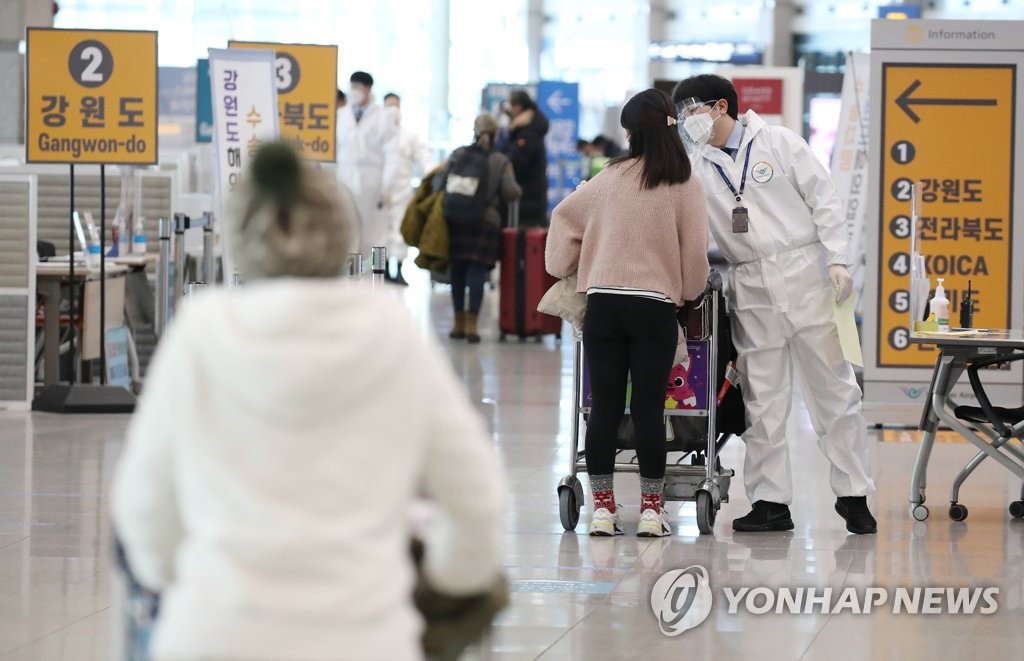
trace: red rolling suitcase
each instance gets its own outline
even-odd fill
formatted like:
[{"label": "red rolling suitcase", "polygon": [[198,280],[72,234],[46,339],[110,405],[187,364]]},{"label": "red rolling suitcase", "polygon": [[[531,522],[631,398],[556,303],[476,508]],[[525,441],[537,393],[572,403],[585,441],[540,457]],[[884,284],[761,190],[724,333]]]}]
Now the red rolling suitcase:
[{"label": "red rolling suitcase", "polygon": [[562,322],[560,318],[538,312],[536,307],[545,293],[557,280],[545,271],[545,249],[547,234],[547,228],[520,228],[518,221],[518,203],[509,204],[510,226],[502,231],[502,253],[500,277],[499,312],[500,339],[504,340],[507,334],[525,338],[553,334],[560,340]]}]

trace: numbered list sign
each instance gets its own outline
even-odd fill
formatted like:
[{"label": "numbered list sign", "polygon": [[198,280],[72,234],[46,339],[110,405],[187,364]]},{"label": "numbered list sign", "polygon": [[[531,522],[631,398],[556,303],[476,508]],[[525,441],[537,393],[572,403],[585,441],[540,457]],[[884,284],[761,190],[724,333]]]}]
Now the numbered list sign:
[{"label": "numbered list sign", "polygon": [[262,49],[275,51],[274,74],[279,107],[278,115],[281,138],[293,145],[304,159],[333,163],[336,159],[336,140],[337,46],[244,42],[231,41],[228,46],[233,49]]},{"label": "numbered list sign", "polygon": [[27,77],[26,86],[26,162],[38,163],[156,164],[158,159],[157,60],[157,33],[148,31],[110,31],[28,28],[26,40]]},{"label": "numbered list sign", "polygon": [[909,343],[911,198],[913,184],[920,182],[921,194],[918,229],[919,248],[933,290],[941,276],[950,304],[950,322],[956,327],[961,299],[970,282],[975,302],[974,326],[981,328],[1010,328],[1012,284],[1010,278],[1012,259],[1011,224],[1015,82],[1013,65],[883,63],[883,89],[880,230],[878,367],[933,366],[934,347]]}]

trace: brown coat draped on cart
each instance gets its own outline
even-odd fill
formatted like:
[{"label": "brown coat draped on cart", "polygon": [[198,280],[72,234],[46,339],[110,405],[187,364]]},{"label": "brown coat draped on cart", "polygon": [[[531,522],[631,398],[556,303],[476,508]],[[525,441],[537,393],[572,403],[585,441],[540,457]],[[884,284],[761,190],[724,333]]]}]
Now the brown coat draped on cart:
[{"label": "brown coat draped on cart", "polygon": [[406,211],[401,227],[401,235],[408,245],[418,248],[419,254],[415,259],[415,264],[421,268],[437,272],[443,272],[448,268],[449,258],[449,236],[447,223],[442,208],[444,196],[443,188],[435,185],[435,179],[445,172],[440,166],[424,177]]}]

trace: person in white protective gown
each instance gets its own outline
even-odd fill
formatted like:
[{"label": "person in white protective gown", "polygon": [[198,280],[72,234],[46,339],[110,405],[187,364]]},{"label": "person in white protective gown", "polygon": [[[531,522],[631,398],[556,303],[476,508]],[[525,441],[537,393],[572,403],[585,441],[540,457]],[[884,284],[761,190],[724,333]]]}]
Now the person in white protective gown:
[{"label": "person in white protective gown", "polygon": [[745,483],[753,511],[733,522],[734,530],[747,532],[789,530],[794,527],[789,508],[794,496],[786,425],[792,408],[793,371],[797,372],[819,447],[831,464],[831,486],[837,498],[835,507],[851,533],[875,533],[876,523],[865,498],[875,491],[868,460],[866,423],[862,413],[862,395],[851,366],[842,355],[833,306],[853,294],[847,231],[835,190],[827,172],[801,137],[784,127],[770,126],[752,110],[738,118],[736,90],[726,78],[705,73],[679,82],[673,92],[684,137],[689,142],[695,168],[705,184],[711,233],[730,265],[729,300],[742,389],[750,427],[742,436],[746,446]]},{"label": "person in white protective gown", "polygon": [[401,124],[401,99],[397,94],[389,93],[384,96],[384,107],[393,108],[398,113],[399,131],[394,187],[389,193],[389,229],[387,245],[388,255],[394,263],[394,272],[389,271],[385,274],[387,279],[398,284],[407,285],[402,273],[402,263],[408,252],[408,247],[401,235],[401,226],[407,208],[413,197],[414,189],[412,182],[414,174],[421,177],[431,171],[434,166],[429,151],[421,138]]},{"label": "person in white protective gown", "polygon": [[399,128],[397,112],[391,108],[385,108],[376,103],[372,94],[373,78],[367,72],[357,71],[351,77],[346,106],[337,112],[337,172],[339,180],[349,188],[355,197],[359,215],[359,250],[367,259],[373,246],[387,246],[389,221],[389,193],[393,190],[396,175]]}]

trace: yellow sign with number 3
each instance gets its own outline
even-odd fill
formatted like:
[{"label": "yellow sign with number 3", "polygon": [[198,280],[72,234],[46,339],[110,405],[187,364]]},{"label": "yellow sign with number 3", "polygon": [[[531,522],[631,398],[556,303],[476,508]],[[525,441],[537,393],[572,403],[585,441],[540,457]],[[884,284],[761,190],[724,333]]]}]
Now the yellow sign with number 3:
[{"label": "yellow sign with number 3", "polygon": [[336,134],[337,46],[245,42],[229,41],[229,48],[263,49],[275,51],[274,69],[276,80],[279,109],[279,132],[282,140],[291,144],[305,160],[335,162]]}]

